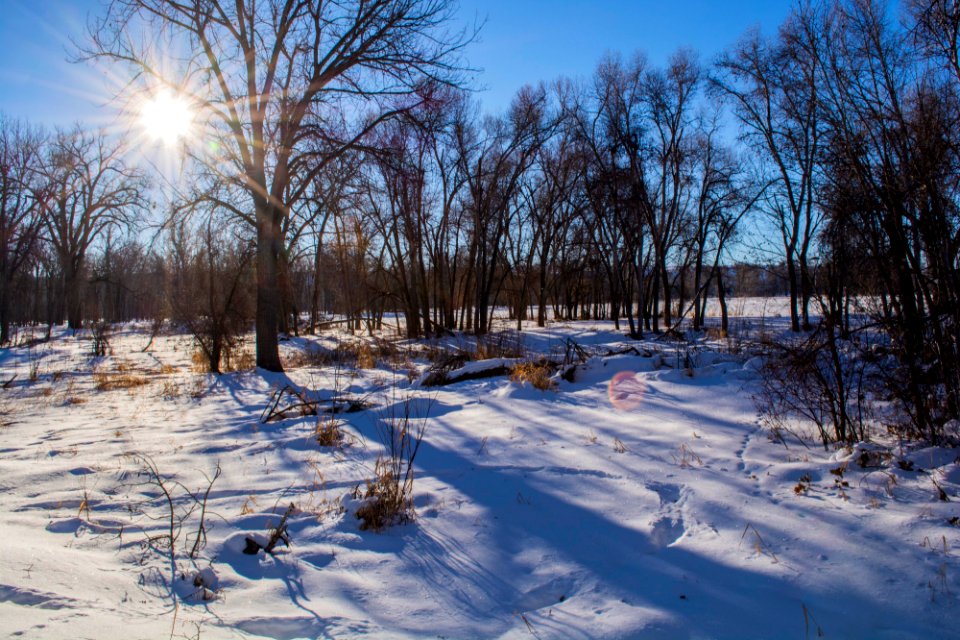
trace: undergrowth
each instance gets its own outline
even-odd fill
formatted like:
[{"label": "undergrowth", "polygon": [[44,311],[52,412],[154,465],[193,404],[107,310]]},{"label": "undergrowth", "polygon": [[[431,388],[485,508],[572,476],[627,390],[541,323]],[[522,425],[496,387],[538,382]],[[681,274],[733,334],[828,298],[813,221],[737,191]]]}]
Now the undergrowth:
[{"label": "undergrowth", "polygon": [[363,502],[356,512],[362,530],[380,531],[387,527],[411,521],[415,515],[413,505],[414,463],[426,431],[426,410],[419,416],[412,398],[408,397],[392,404],[377,422],[377,432],[385,451],[378,456],[374,470],[374,477],[367,482],[363,496]]},{"label": "undergrowth", "polygon": [[320,447],[339,447],[343,441],[344,435],[341,426],[341,421],[335,417],[330,415],[319,415],[315,427],[315,436]]},{"label": "undergrowth", "polygon": [[149,384],[149,379],[140,374],[129,372],[118,372],[114,373],[106,372],[95,372],[93,375],[95,387],[99,391],[107,391],[121,389],[130,389]]},{"label": "undergrowth", "polygon": [[550,390],[556,388],[556,382],[552,378],[554,368],[546,359],[534,362],[526,362],[517,364],[513,369],[510,377],[512,381],[522,383],[528,383],[535,388],[544,391]]}]

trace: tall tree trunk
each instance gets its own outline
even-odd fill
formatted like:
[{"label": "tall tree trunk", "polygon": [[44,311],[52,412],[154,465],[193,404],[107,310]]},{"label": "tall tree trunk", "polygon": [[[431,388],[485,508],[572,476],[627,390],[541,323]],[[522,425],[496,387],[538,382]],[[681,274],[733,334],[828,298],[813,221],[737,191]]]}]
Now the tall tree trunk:
[{"label": "tall tree trunk", "polygon": [[664,255],[660,266],[663,284],[663,304],[664,326],[669,329],[672,322],[672,311],[671,307],[672,301],[671,286],[669,274],[666,263],[666,255]]},{"label": "tall tree trunk", "polygon": [[800,298],[802,327],[804,331],[808,331],[812,329],[809,312],[809,304],[813,294],[812,287],[812,279],[809,270],[806,247],[805,246],[799,255]]},{"label": "tall tree trunk", "polygon": [[76,263],[68,259],[64,272],[64,281],[68,327],[74,331],[82,329],[84,292],[83,267],[82,262]]},{"label": "tall tree trunk", "polygon": [[722,269],[717,268],[715,272],[716,273],[717,289],[718,302],[721,310],[721,331],[720,336],[725,339],[728,335],[728,326],[729,320],[725,286],[723,280]]},{"label": "tall tree trunk", "polygon": [[10,340],[10,327],[11,326],[9,296],[8,291],[12,286],[12,282],[5,277],[0,284],[0,346],[8,344]]},{"label": "tall tree trunk", "polygon": [[257,290],[256,313],[256,363],[258,367],[274,372],[282,372],[283,368],[280,360],[278,338],[280,302],[279,277],[280,225],[271,212],[265,211],[266,205],[257,205]]},{"label": "tall tree trunk", "polygon": [[799,280],[795,261],[792,252],[788,252],[786,259],[786,263],[789,289],[790,302],[791,331],[798,333],[801,329],[798,307],[799,293]]},{"label": "tall tree trunk", "polygon": [[694,267],[694,298],[693,302],[694,306],[693,331],[699,331],[703,326],[702,302],[706,299],[706,291],[703,290],[703,246],[698,244]]},{"label": "tall tree trunk", "polygon": [[320,296],[321,290],[320,279],[322,248],[322,242],[318,236],[317,244],[314,256],[314,265],[312,289],[311,294],[310,333],[316,334],[319,317]]}]

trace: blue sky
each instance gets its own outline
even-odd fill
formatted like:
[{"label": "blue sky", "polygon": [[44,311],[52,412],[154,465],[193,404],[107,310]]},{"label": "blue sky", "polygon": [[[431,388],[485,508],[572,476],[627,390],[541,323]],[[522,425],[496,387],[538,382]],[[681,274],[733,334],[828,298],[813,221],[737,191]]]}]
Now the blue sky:
[{"label": "blue sky", "polygon": [[524,84],[552,80],[562,75],[577,77],[589,76],[604,53],[614,50],[629,55],[638,50],[645,52],[652,64],[663,65],[671,54],[682,46],[699,51],[704,62],[710,62],[721,50],[734,43],[749,27],[758,26],[765,32],[773,34],[792,6],[791,0],[598,0],[592,2],[581,0],[461,0],[461,11],[466,19],[486,19],[479,41],[473,45],[469,55],[472,64],[485,70],[478,81],[488,89],[480,94],[485,106],[495,109],[505,108],[516,91]]},{"label": "blue sky", "polygon": [[[592,0],[462,0],[460,13],[464,22],[485,21],[480,38],[466,53],[472,66],[483,69],[477,82],[487,89],[478,94],[486,111],[504,110],[515,92],[523,85],[560,76],[588,76],[601,56],[608,51],[645,51],[653,64],[661,64],[681,45],[698,50],[706,63],[750,27],[756,25],[771,34],[789,11],[791,0]],[[100,0],[1,0],[0,29],[0,111],[46,125],[66,125],[76,120],[107,125],[115,116],[115,110],[108,105],[110,85],[101,72],[89,66],[65,62],[71,38],[83,38],[87,13],[99,11]]]}]

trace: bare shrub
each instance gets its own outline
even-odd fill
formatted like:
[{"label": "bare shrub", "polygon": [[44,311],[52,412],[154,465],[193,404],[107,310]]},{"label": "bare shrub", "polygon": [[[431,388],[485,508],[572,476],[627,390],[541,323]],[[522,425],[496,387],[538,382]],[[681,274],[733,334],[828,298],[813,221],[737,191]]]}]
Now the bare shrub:
[{"label": "bare shrub", "polygon": [[792,417],[807,418],[816,425],[820,439],[826,449],[831,442],[851,444],[863,440],[866,436],[865,378],[866,364],[852,342],[840,339],[826,321],[808,336],[778,340],[768,339],[764,344],[771,351],[762,370],[762,390],[756,401],[766,423],[776,430]]},{"label": "bare shrub", "polygon": [[193,337],[195,347],[206,362],[201,364],[199,356],[193,355],[194,369],[216,373],[247,368],[253,356],[243,356],[243,333],[248,330],[255,303],[250,292],[250,283],[254,277],[252,266],[253,246],[249,239],[239,234],[231,236],[229,226],[219,226],[212,216],[205,225],[192,230],[184,221],[173,226],[169,234],[173,257],[170,302],[174,317]]},{"label": "bare shrub", "polygon": [[111,352],[110,343],[110,336],[112,328],[109,323],[102,321],[89,324],[92,340],[92,353],[93,357],[105,357]]},{"label": "bare shrub", "polygon": [[[208,580],[199,580],[200,571],[193,572],[190,579],[181,564],[185,561],[193,565],[207,543],[207,528],[208,502],[211,490],[222,472],[218,462],[212,477],[203,474],[207,484],[202,490],[192,491],[179,481],[163,475],[155,462],[148,455],[138,455],[137,459],[142,467],[140,474],[143,479],[142,484],[150,488],[162,505],[158,515],[146,514],[150,519],[162,524],[162,530],[146,532],[142,545],[167,559],[170,572],[170,584],[187,582],[196,590],[190,596],[203,601],[215,600],[218,595],[215,586]],[[172,590],[173,605],[177,607],[176,592]],[[190,547],[184,558],[182,549]]]},{"label": "bare shrub", "polygon": [[478,339],[475,350],[475,359],[482,360],[496,358],[521,358],[526,357],[527,351],[523,343],[523,337],[516,331],[503,331],[486,335]]},{"label": "bare shrub", "polygon": [[391,404],[387,414],[381,416],[377,423],[378,435],[386,451],[377,457],[373,478],[367,482],[363,503],[355,514],[361,521],[360,529],[379,531],[391,525],[409,522],[414,516],[413,501],[414,463],[425,433],[426,425],[426,415],[416,415],[414,402],[408,397],[402,401]]},{"label": "bare shrub", "polygon": [[283,354],[283,364],[285,369],[295,369],[309,367],[321,367],[331,364],[334,358],[331,352],[317,345],[309,343],[301,350]]}]

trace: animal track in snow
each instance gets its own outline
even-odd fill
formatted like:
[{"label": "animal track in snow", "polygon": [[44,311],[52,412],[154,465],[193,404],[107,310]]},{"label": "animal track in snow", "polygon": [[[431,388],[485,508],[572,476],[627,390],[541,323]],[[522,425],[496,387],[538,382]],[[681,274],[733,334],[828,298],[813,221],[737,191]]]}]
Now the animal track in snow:
[{"label": "animal track in snow", "polygon": [[660,503],[660,509],[651,522],[650,541],[657,548],[663,548],[676,542],[687,532],[682,510],[685,499],[685,491],[682,485],[655,482],[647,485],[647,488],[658,495]]},{"label": "animal track in snow", "polygon": [[576,581],[573,576],[560,576],[550,580],[521,594],[515,604],[515,610],[523,612],[534,611],[554,606],[570,597],[575,589]]}]

